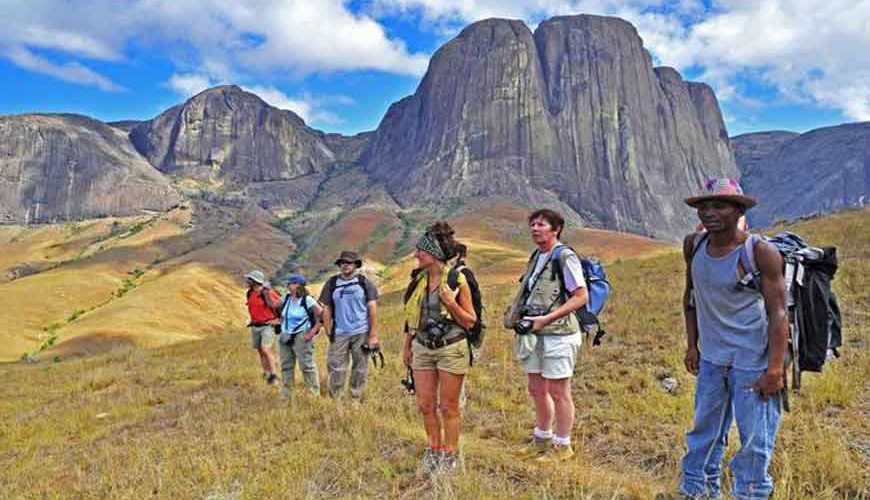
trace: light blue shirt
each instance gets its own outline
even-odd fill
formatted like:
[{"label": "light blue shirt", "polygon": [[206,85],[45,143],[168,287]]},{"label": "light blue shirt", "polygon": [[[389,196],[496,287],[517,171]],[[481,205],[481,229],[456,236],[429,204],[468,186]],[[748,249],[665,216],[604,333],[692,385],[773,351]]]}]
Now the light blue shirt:
[{"label": "light blue shirt", "polygon": [[[356,335],[368,332],[369,328],[368,308],[365,291],[359,282],[358,275],[348,280],[338,278],[333,295],[335,330],[335,336],[347,336]],[[372,299],[378,298],[375,290]]]},{"label": "light blue shirt", "polygon": [[[301,298],[296,298],[288,296],[282,311],[282,332],[293,334],[298,333],[304,333],[313,326],[309,319],[308,313],[305,306],[303,306]],[[316,303],[315,299],[310,295],[305,297],[306,306],[314,312],[313,308]]]}]

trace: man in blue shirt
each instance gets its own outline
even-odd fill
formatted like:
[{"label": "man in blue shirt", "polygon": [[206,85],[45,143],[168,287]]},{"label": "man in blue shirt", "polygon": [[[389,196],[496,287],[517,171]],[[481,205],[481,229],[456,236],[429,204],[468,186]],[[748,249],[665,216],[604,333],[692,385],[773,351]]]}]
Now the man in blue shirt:
[{"label": "man in blue shirt", "polygon": [[[737,182],[730,179],[714,179],[707,182],[705,193],[685,200],[688,205],[695,208],[706,232],[687,235],[684,242],[684,255],[687,267],[684,306],[687,336],[686,369],[697,377],[693,429],[687,435],[687,451],[682,461],[681,493],[689,498],[720,498],[721,463],[732,421],[736,419],[741,445],[730,463],[733,480],[732,496],[737,499],[767,499],[772,492],[773,483],[768,471],[781,414],[780,404],[788,330],[785,308],[785,285],[782,273],[783,260],[774,247],[762,241],[745,243],[754,236],[738,228],[738,221],[757,201],[745,195]],[[754,259],[760,275],[760,290],[743,287],[737,282],[747,271],[741,260]]]},{"label": "man in blue shirt", "polygon": [[356,399],[361,398],[367,381],[368,371],[368,356],[367,349],[373,349],[379,346],[376,324],[378,290],[359,270],[362,266],[362,260],[356,252],[343,251],[335,262],[341,273],[330,278],[324,286],[320,296],[320,302],[324,307],[323,321],[330,338],[330,344],[327,354],[327,367],[329,372],[328,385],[329,392],[332,397],[338,397],[343,390],[347,376],[349,361],[351,366],[350,388],[351,396]]}]

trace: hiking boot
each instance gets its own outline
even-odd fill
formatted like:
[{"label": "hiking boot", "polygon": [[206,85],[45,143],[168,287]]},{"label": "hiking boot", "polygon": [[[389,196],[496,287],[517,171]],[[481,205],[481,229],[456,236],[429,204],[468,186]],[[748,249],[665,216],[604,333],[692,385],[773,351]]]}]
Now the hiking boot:
[{"label": "hiking boot", "polygon": [[533,439],[521,450],[516,454],[517,458],[524,459],[530,459],[540,457],[549,451],[552,447],[552,439],[540,439],[534,436]]},{"label": "hiking boot", "polygon": [[267,385],[273,386],[277,384],[278,382],[278,376],[274,373],[267,373],[269,374],[264,374]]},{"label": "hiking boot", "polygon": [[439,468],[442,456],[441,450],[437,450],[427,447],[424,452],[421,462],[423,473],[432,474]]},{"label": "hiking boot", "polygon": [[459,456],[457,452],[452,452],[442,451],[441,454],[440,461],[438,467],[437,472],[445,474],[449,474],[457,470],[459,465]]},{"label": "hiking boot", "polygon": [[575,454],[573,449],[570,444],[568,445],[561,445],[553,444],[551,449],[549,451],[535,459],[536,462],[545,463],[557,463],[564,462],[572,458]]}]

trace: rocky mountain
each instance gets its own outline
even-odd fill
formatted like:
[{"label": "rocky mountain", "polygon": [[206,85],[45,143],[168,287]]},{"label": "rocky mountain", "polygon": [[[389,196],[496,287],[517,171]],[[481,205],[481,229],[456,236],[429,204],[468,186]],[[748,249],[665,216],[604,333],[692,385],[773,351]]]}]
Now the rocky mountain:
[{"label": "rocky mountain", "polygon": [[535,204],[561,199],[592,225],[664,237],[677,237],[693,224],[693,214],[683,206],[682,198],[697,190],[707,176],[736,176],[737,170],[715,96],[707,85],[684,81],[672,68],[655,68],[636,31],[629,23],[615,18],[582,15],[545,20],[533,33],[522,22],[494,19],[474,23],[436,52],[416,93],[391,106],[361,160],[367,172],[386,184],[389,191],[403,206],[442,202],[449,198],[503,195]]},{"label": "rocky mountain", "polygon": [[180,203],[182,197],[166,178],[139,155],[129,142],[123,131],[84,116],[72,115],[29,114],[0,117],[0,222],[34,223],[102,217],[110,215],[136,215],[146,211],[164,211]]},{"label": "rocky mountain", "polygon": [[337,162],[352,163],[361,139],[329,136],[306,126],[303,120],[290,111],[274,108],[255,95],[230,84],[207,90],[132,129],[130,137],[137,150],[156,168],[175,177],[195,181],[197,187],[243,198],[254,197],[270,208],[279,207],[302,208],[310,201],[323,181],[325,168]]},{"label": "rocky mountain", "polygon": [[803,134],[784,132],[766,132],[745,134],[733,138],[732,142],[742,175],[744,190],[759,198],[759,205],[749,213],[752,225],[763,226],[778,220],[791,219],[810,214],[823,213],[846,207],[864,206],[870,193],[870,121],[817,129]]},{"label": "rocky mountain", "polygon": [[[504,199],[528,206],[554,206],[569,212],[568,217],[595,226],[675,239],[693,225],[694,215],[681,202],[710,176],[737,176],[737,170],[715,96],[707,85],[684,81],[673,68],[655,68],[634,27],[621,19],[584,15],[556,18],[541,23],[534,33],[520,21],[491,19],[471,25],[437,51],[416,93],[392,105],[376,131],[349,137],[312,130],[294,113],[272,107],[255,95],[231,85],[209,89],[149,120],[117,122],[104,127],[129,170],[151,165],[149,176],[165,187],[170,182],[186,195],[229,206],[258,205],[282,216],[325,209],[334,221],[344,212],[370,205],[389,211],[423,208],[431,213],[480,199]],[[51,217],[81,217],[52,198],[43,198]],[[60,168],[55,156],[39,156],[41,172]],[[44,219],[21,213],[7,218],[18,222]],[[12,150],[7,157],[20,160],[20,152]],[[76,145],[88,150],[90,142]]]}]

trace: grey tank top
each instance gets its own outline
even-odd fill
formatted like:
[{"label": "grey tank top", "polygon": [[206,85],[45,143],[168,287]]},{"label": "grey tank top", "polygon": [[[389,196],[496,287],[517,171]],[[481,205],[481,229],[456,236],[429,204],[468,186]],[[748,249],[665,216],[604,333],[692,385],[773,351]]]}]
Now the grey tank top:
[{"label": "grey tank top", "polygon": [[740,251],[739,246],[727,255],[717,258],[711,257],[707,250],[709,238],[697,248],[691,265],[701,358],[713,364],[745,370],[763,370],[767,369],[768,353],[767,316],[762,295],[757,291],[738,287],[737,265]]},{"label": "grey tank top", "polygon": [[461,326],[448,318],[441,318],[441,303],[438,289],[428,293],[425,303],[425,308],[423,312],[426,318],[439,319],[445,330],[445,335],[441,338],[448,340],[465,333]]}]

